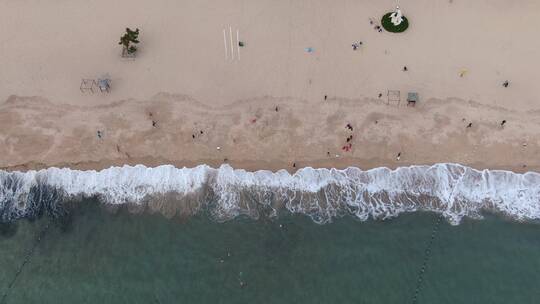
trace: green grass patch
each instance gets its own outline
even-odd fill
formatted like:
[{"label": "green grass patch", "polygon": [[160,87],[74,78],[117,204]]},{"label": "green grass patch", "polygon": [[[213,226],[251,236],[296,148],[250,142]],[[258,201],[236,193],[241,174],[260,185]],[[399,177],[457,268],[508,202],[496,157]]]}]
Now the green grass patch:
[{"label": "green grass patch", "polygon": [[409,25],[408,19],[404,16],[403,15],[403,20],[398,26],[394,25],[391,21],[391,17],[390,17],[393,12],[389,12],[382,17],[381,22],[382,26],[386,31],[396,33],[404,32],[408,27]]}]

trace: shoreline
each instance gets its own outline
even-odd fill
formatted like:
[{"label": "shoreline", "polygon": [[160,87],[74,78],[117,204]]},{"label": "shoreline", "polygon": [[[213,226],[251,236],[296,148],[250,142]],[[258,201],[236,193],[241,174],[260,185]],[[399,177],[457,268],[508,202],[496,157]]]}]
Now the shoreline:
[{"label": "shoreline", "polygon": [[[200,165],[206,165],[212,168],[218,168],[222,165],[228,165],[235,169],[241,169],[250,172],[263,171],[270,171],[274,173],[280,170],[285,170],[291,174],[301,169],[310,167],[316,169],[333,169],[342,170],[351,167],[358,168],[364,171],[379,168],[388,168],[392,170],[403,167],[418,166],[432,166],[444,162],[428,163],[408,163],[404,162],[388,164],[381,160],[344,159],[340,161],[324,160],[315,160],[298,162],[303,165],[295,168],[286,167],[287,163],[282,163],[255,161],[233,161],[225,163],[218,160],[197,160],[169,162],[161,159],[152,159],[145,158],[141,159],[132,159],[126,162],[124,159],[114,160],[107,160],[95,162],[88,162],[49,164],[31,163],[18,165],[7,167],[0,167],[0,171],[13,172],[23,172],[45,170],[49,168],[57,168],[61,169],[65,168],[74,170],[87,171],[93,170],[98,172],[113,167],[132,166],[142,165],[149,168],[153,168],[164,165],[171,165],[178,169],[183,168],[191,169]],[[456,164],[465,166],[480,171],[486,170],[495,171],[508,171],[519,174],[523,174],[529,172],[540,173],[540,166],[529,167],[500,165],[494,166],[489,166],[480,162],[473,164]]]}]

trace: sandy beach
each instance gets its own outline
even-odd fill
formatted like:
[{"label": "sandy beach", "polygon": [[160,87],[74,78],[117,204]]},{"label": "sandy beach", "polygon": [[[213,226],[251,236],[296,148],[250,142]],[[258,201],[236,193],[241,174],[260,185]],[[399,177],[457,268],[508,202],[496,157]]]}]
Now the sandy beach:
[{"label": "sandy beach", "polygon": [[[341,168],[351,166],[366,168],[454,162],[478,168],[540,171],[540,109],[536,83],[540,76],[538,60],[540,46],[535,25],[540,17],[540,2],[531,0],[512,2],[500,0],[452,1],[399,1],[411,25],[405,33],[377,32],[370,20],[377,22],[383,14],[394,9],[396,1],[266,1],[182,1],[164,0],[72,1],[61,3],[26,0],[0,2],[0,168],[7,170],[41,169],[53,166],[83,169],[99,169],[126,164],[193,166],[203,163],[214,166],[229,162],[234,168],[288,170],[309,166]],[[141,29],[139,50],[134,60],[123,59],[118,41],[126,26]],[[111,75],[110,93],[81,93],[81,78],[97,78],[104,74]],[[407,92],[417,92],[420,98],[415,107],[407,107]],[[387,100],[387,90],[400,90],[400,102]],[[362,46],[354,52],[350,44],[362,40]],[[237,47],[238,36],[245,46]]]}]

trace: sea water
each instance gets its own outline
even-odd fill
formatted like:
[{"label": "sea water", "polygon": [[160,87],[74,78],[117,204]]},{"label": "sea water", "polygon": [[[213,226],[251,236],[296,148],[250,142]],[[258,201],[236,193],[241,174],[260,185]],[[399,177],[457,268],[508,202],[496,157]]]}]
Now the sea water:
[{"label": "sea water", "polygon": [[[216,222],[203,214],[181,221],[168,219],[158,214],[133,214],[123,209],[113,213],[98,206],[95,201],[86,201],[70,212],[70,219],[48,228],[12,286],[7,288],[50,219],[13,222],[0,237],[0,292],[6,295],[4,303],[413,303],[421,270],[437,216],[429,213],[415,213],[384,221],[358,221],[350,216],[325,225],[316,224],[306,216],[292,215],[272,220],[241,217],[224,223]],[[458,227],[442,222],[431,248],[416,303],[537,303],[540,296],[540,224],[518,223],[487,215],[483,220],[464,220]]]},{"label": "sea water", "polygon": [[[538,303],[540,296],[540,225],[537,221],[538,199],[534,194],[538,187],[536,173],[520,174],[504,171],[478,171],[458,165],[446,164],[432,167],[410,167],[394,171],[386,169],[372,171],[303,169],[294,176],[284,172],[253,173],[225,167],[214,169],[205,166],[191,169],[131,167],[115,168],[98,172],[51,169],[25,173],[0,173],[0,201],[2,222],[0,231],[0,303],[346,303]],[[475,179],[474,187],[466,184]]]}]

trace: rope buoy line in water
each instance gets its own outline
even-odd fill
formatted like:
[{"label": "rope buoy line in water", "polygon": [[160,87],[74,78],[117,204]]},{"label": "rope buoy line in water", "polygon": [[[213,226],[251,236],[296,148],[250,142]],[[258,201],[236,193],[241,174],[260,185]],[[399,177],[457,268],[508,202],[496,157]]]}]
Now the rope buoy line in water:
[{"label": "rope buoy line in water", "polygon": [[48,222],[45,227],[41,230],[37,236],[36,240],[34,241],[33,245],[26,255],[22,263],[17,270],[13,278],[9,284],[1,299],[0,300],[0,304],[4,304],[8,294],[14,285],[17,279],[20,275],[22,272],[24,268],[30,261],[31,257],[32,257],[35,250],[42,240],[48,230],[50,226],[51,222]]},{"label": "rope buoy line in water", "polygon": [[438,232],[443,219],[443,215],[440,215],[437,219],[433,228],[429,242],[424,253],[424,257],[422,265],[420,270],[418,274],[418,277],[414,294],[412,301],[413,304],[417,303],[419,294],[421,290],[425,272],[426,270],[427,264],[431,256],[431,249]]}]

